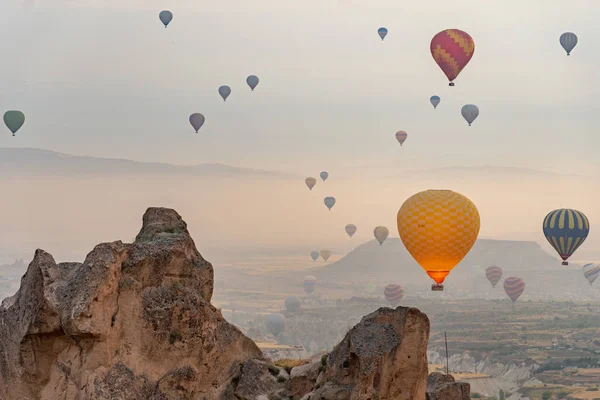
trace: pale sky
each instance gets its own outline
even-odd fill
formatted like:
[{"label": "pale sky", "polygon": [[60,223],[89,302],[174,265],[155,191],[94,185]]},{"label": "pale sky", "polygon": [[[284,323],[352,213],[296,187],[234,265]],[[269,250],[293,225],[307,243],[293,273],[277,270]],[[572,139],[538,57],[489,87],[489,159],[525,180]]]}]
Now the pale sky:
[{"label": "pale sky", "polygon": [[[16,138],[3,129],[0,146],[44,148],[72,154],[189,164],[212,162],[309,174],[325,169],[337,172],[349,167],[372,166],[423,168],[463,165],[523,166],[552,171],[600,174],[598,122],[600,115],[598,102],[600,53],[600,2],[594,0],[554,1],[528,0],[483,1],[311,0],[300,1],[238,0],[203,2],[195,0],[9,0],[0,2],[0,55],[0,110],[22,109],[28,119]],[[429,43],[434,34],[449,27],[467,31],[475,40],[475,55],[451,87],[429,53]],[[559,44],[560,33],[574,31],[580,40],[569,58]],[[470,128],[459,111],[466,102],[479,105],[480,115]],[[207,117],[205,126],[195,135],[188,123],[188,115],[199,111]],[[166,30],[158,19],[159,11],[169,8],[175,17]],[[262,80],[254,93],[246,86],[245,78],[254,73]],[[406,130],[410,136],[402,149],[394,139],[396,130]],[[226,83],[233,91],[225,104],[218,95],[217,88]],[[429,96],[436,94],[443,98],[436,111],[430,106]],[[383,25],[390,31],[384,42],[379,39],[376,30]]]}]

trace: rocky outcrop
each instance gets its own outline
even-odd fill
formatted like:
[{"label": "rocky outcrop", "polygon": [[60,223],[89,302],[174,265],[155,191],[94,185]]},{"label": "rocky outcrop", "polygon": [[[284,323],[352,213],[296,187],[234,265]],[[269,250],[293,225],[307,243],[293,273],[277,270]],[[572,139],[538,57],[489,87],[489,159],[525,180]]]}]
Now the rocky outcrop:
[{"label": "rocky outcrop", "polygon": [[447,375],[435,372],[428,376],[427,383],[427,389],[426,400],[470,400],[470,385],[467,383],[456,383],[454,377],[451,375]]},{"label": "rocky outcrop", "polygon": [[0,313],[0,399],[93,399],[97,400],[136,399],[205,399],[228,398],[234,399],[251,398],[274,390],[276,379],[271,375],[258,347],[235,327],[229,324],[210,303],[213,287],[213,267],[198,252],[183,220],[174,210],[150,207],[144,215],[142,228],[133,244],[118,242],[100,244],[90,252],[83,263],[57,263],[49,253],[38,249],[21,282],[20,290],[12,297],[3,300]]},{"label": "rocky outcrop", "polygon": [[316,389],[311,396],[311,400],[368,400],[373,399],[386,400],[424,400],[427,381],[428,369],[426,353],[430,325],[427,316],[414,308],[399,307],[395,309],[382,308],[364,317],[361,322],[351,329],[342,341],[328,356],[322,386]]}]

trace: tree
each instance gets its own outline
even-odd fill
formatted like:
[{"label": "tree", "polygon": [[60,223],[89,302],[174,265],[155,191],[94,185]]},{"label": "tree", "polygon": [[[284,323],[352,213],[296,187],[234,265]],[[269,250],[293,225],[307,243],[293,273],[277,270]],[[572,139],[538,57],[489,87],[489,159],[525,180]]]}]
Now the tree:
[{"label": "tree", "polygon": [[499,400],[505,400],[505,395],[502,389],[499,392]]},{"label": "tree", "polygon": [[551,398],[551,393],[548,391],[546,391],[542,393],[541,400],[550,400]]}]

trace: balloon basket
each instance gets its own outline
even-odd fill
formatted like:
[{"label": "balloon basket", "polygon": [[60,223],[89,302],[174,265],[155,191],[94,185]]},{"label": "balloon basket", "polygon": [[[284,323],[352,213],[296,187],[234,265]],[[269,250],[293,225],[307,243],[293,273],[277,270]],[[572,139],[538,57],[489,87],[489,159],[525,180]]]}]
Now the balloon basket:
[{"label": "balloon basket", "polygon": [[449,85],[450,86],[455,86],[454,82],[450,82]]},{"label": "balloon basket", "polygon": [[563,261],[562,264],[564,266],[568,266],[568,262],[567,261]]},{"label": "balloon basket", "polygon": [[433,291],[442,291],[444,290],[444,286],[441,284],[432,284],[431,289]]}]

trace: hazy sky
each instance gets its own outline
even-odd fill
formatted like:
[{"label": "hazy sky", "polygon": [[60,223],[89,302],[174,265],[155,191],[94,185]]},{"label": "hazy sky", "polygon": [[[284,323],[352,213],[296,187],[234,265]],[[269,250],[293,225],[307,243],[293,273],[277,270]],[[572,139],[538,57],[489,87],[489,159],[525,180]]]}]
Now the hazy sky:
[{"label": "hazy sky", "polygon": [[[419,168],[458,165],[526,166],[546,170],[600,174],[598,122],[600,115],[597,95],[600,90],[600,4],[597,0],[552,1],[530,0],[491,2],[476,0],[432,0],[427,2],[388,0],[309,0],[301,1],[237,0],[202,2],[195,0],[9,0],[0,2],[0,55],[0,110],[22,109],[28,120],[15,139],[4,129],[0,146],[37,147],[75,154],[188,164],[211,162],[314,174],[323,169],[338,171],[348,167],[377,166]],[[429,53],[430,38],[445,28],[465,29],[475,40],[474,58],[451,87]],[[580,41],[569,58],[559,44],[559,35],[566,31],[576,32]],[[466,103],[478,104],[481,115],[470,128],[462,118],[459,110]],[[208,120],[197,136],[188,124],[188,115],[200,111]],[[157,18],[163,8],[175,13],[167,30]],[[233,91],[226,104],[218,96],[217,87],[228,83]],[[262,80],[254,93],[245,85],[245,78],[253,73]],[[403,128],[410,136],[402,149],[395,141],[394,133]],[[435,112],[428,100],[435,93],[443,98]],[[377,34],[380,25],[390,29],[383,43]]]}]

